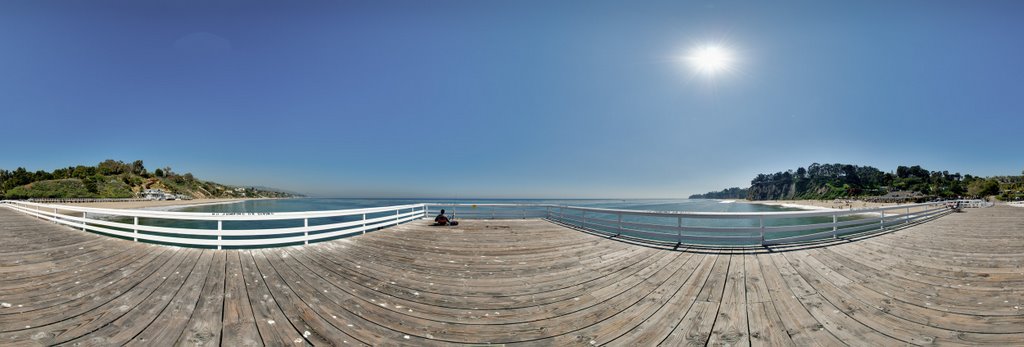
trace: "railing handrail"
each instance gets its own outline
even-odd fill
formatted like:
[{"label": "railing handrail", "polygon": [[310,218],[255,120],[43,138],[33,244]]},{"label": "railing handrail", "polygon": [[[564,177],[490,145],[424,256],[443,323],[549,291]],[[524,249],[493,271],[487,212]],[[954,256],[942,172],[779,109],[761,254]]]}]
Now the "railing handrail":
[{"label": "railing handrail", "polygon": [[155,218],[161,219],[223,221],[249,221],[272,220],[285,220],[309,218],[322,218],[348,216],[357,214],[386,212],[401,209],[422,208],[424,204],[412,204],[367,208],[317,211],[283,212],[249,212],[237,213],[197,212],[168,211],[135,209],[122,209],[100,208],[38,203],[24,201],[8,200],[3,202],[51,209],[56,207],[60,210],[67,211],[81,212],[128,217]]}]

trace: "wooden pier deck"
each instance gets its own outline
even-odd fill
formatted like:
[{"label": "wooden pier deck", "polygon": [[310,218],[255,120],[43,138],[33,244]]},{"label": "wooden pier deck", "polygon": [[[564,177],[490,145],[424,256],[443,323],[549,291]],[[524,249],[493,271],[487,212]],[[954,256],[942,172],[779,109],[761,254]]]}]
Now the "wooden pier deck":
[{"label": "wooden pier deck", "polygon": [[483,221],[466,220],[457,228],[433,228],[421,220],[356,237],[300,247],[236,251],[201,250],[136,243],[73,230],[0,208],[0,345],[289,345],[448,345],[452,344],[565,345],[801,345],[1024,345],[1024,209],[999,206],[954,214],[891,233],[849,243],[786,252],[734,254],[661,250],[594,236],[540,220]]}]

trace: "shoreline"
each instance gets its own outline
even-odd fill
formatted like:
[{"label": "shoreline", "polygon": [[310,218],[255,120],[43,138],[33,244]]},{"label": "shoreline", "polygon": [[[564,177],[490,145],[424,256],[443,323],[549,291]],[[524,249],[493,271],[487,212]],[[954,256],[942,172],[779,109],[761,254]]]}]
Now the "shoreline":
[{"label": "shoreline", "polygon": [[[859,209],[867,209],[881,207],[896,206],[901,204],[895,203],[887,203],[869,202],[857,200],[773,200],[755,201],[743,199],[734,201],[737,203],[744,203],[786,207],[803,209],[811,211],[855,211]],[[862,212],[861,215],[879,215],[879,212]],[[909,209],[910,212],[915,212],[923,209],[918,207]]]},{"label": "shoreline", "polygon": [[142,201],[106,202],[72,203],[63,204],[71,206],[118,209],[141,209],[166,211],[174,209],[197,206],[239,203],[250,200],[256,200],[251,198],[228,198],[224,199],[205,199],[183,200],[164,200]]},{"label": "shoreline", "polygon": [[843,210],[835,208],[810,204],[805,204],[804,201],[758,201],[742,200],[738,200],[734,202],[740,203],[755,204],[762,205],[783,207],[790,208],[795,208],[807,210],[829,210],[834,211]]},{"label": "shoreline", "polygon": [[[249,200],[254,200],[252,199],[231,199],[228,201],[213,201],[200,203],[190,204],[180,204],[164,205],[156,206],[140,207],[136,209],[150,210],[155,211],[171,211],[179,209],[202,206],[217,205],[224,205],[242,203]],[[221,200],[219,199],[203,199],[206,200]]]}]

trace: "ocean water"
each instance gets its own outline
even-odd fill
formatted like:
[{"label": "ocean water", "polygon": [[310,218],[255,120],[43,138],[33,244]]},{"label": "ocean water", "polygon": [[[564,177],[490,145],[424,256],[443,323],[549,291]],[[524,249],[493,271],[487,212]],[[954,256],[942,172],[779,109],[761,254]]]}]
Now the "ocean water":
[{"label": "ocean water", "polygon": [[488,204],[492,203],[509,204],[548,204],[587,207],[654,211],[728,212],[751,212],[798,211],[802,209],[757,204],[728,202],[729,200],[691,199],[532,199],[364,199],[339,198],[303,198],[295,199],[249,200],[237,203],[193,206],[174,209],[175,211],[231,213],[252,212],[288,212],[351,209],[425,203],[437,203]]},{"label": "ocean water", "polygon": [[[587,207],[655,211],[722,212],[759,212],[802,211],[797,208],[735,202],[729,200],[691,199],[466,199],[352,199],[329,198],[304,198],[300,199],[252,200],[235,203],[184,207],[173,210],[191,212],[240,213],[318,211],[376,207],[423,203],[452,203],[475,204],[501,203],[546,204]],[[759,227],[760,222],[756,219],[703,219],[691,218],[682,220],[683,226],[719,228]],[[290,221],[224,222],[223,228],[229,230],[292,227],[302,226],[303,220],[288,220]],[[832,222],[831,217],[805,217],[801,218],[765,219],[765,226],[780,226]],[[147,220],[142,224],[191,228],[216,229],[215,222],[156,220]],[[675,227],[679,222],[675,217],[669,218],[627,215],[622,218],[624,222],[644,223]],[[693,236],[719,236],[748,237],[757,236],[758,232],[746,231],[712,231],[708,232],[687,232]],[[491,210],[500,214],[504,209],[481,207],[455,207],[456,216],[474,213],[487,215]],[[317,225],[351,221],[362,218],[360,215],[345,217],[310,219],[309,225]],[[670,231],[646,230],[663,232],[665,236],[633,235],[663,241],[672,241],[676,239],[675,233]],[[617,221],[618,215],[587,212],[588,221],[593,221],[595,217]],[[601,231],[619,232],[614,223],[590,226]],[[777,237],[795,236],[821,231],[815,230],[773,235]],[[578,211],[564,211],[567,217],[583,218]],[[852,220],[860,217],[842,217],[839,221]],[[728,242],[708,242],[708,244],[732,244]],[[371,219],[385,214],[366,216]],[[622,234],[635,234],[626,229]],[[450,214],[453,208],[444,206]],[[437,207],[432,207],[430,211],[436,211]]]}]

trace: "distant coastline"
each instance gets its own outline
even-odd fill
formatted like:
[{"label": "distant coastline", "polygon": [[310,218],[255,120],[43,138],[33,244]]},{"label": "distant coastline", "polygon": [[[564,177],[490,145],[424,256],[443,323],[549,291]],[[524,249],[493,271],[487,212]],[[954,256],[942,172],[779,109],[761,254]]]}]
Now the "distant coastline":
[{"label": "distant coastline", "polygon": [[163,200],[141,201],[103,202],[77,203],[68,203],[63,205],[98,208],[125,209],[136,209],[159,210],[166,211],[189,207],[211,205],[229,204],[240,203],[250,200],[258,200],[251,198],[223,198],[221,199],[205,199],[183,200]]},{"label": "distant coastline", "polygon": [[976,198],[994,198],[1006,201],[1014,201],[1024,198],[1024,172],[1020,175],[983,177],[946,171],[931,171],[918,166],[898,166],[895,171],[885,172],[873,167],[837,163],[833,164],[812,163],[808,166],[769,174],[759,174],[751,180],[750,186],[728,188],[723,190],[691,195],[690,199],[745,199],[759,201],[820,199],[824,200],[843,199],[856,199],[881,203],[907,203],[932,201],[938,199]]},{"label": "distant coastline", "polygon": [[79,165],[55,169],[51,172],[43,170],[32,172],[20,167],[12,171],[0,169],[0,199],[69,199],[78,198],[121,199],[142,198],[155,200],[265,198],[299,197],[303,195],[260,186],[233,186],[199,179],[190,173],[178,174],[169,167],[156,168],[152,173],[145,167],[142,160],[127,162],[109,159],[92,166]]}]

